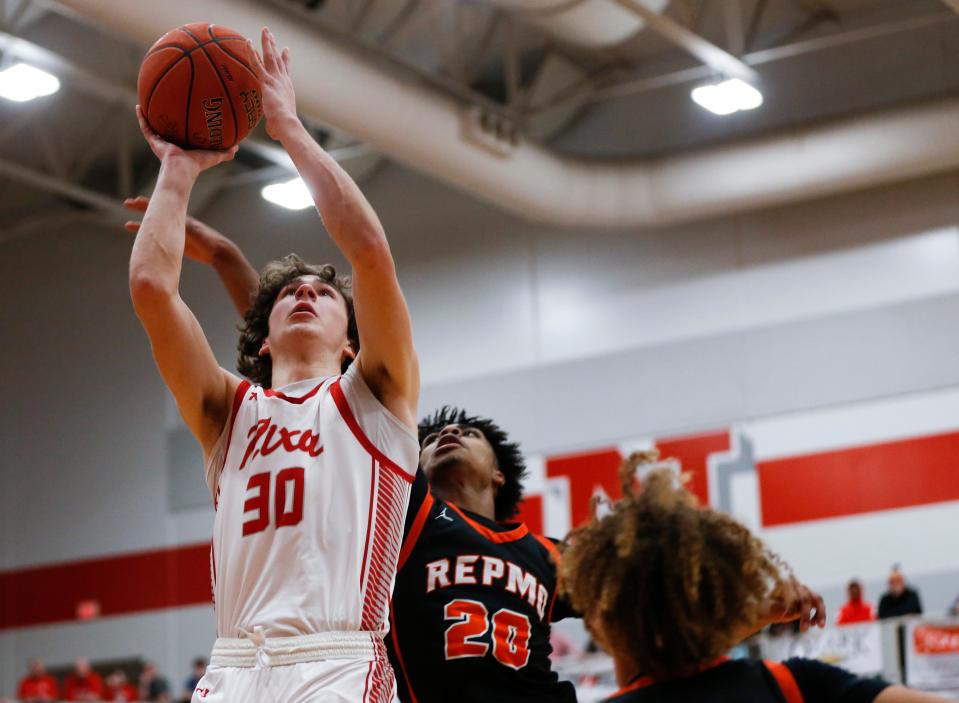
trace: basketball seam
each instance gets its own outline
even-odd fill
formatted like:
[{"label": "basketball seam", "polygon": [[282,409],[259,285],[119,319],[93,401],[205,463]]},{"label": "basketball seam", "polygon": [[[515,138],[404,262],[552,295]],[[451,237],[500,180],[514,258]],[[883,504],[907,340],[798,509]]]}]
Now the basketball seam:
[{"label": "basketball seam", "polygon": [[189,53],[185,53],[164,70],[154,81],[146,100],[146,105],[141,107],[145,119],[149,112],[149,108],[155,93],[155,92],[159,85],[169,72],[172,71],[175,66],[185,58],[189,58]]},{"label": "basketball seam", "polygon": [[191,72],[187,95],[185,110],[185,117],[184,130],[185,144],[187,149],[191,148],[190,136],[189,133],[190,125],[189,121],[190,107],[192,100],[192,93],[194,84],[195,72],[195,65],[191,54],[188,54],[187,58],[189,59]]},{"label": "basketball seam", "polygon": [[220,49],[243,67],[256,79],[260,81],[260,78],[256,71],[244,60],[222,44],[221,41],[232,40],[241,40],[245,41],[245,39],[241,37],[222,37],[222,38],[212,35],[212,28],[211,31],[211,43],[215,43]]},{"label": "basketball seam", "polygon": [[238,142],[239,132],[237,114],[232,98],[232,94],[226,83],[215,62],[209,54],[204,45],[200,45],[200,43],[196,36],[188,30],[184,29],[197,43],[202,50],[218,78],[224,90],[224,99],[230,105],[232,118],[234,126],[234,143]]}]

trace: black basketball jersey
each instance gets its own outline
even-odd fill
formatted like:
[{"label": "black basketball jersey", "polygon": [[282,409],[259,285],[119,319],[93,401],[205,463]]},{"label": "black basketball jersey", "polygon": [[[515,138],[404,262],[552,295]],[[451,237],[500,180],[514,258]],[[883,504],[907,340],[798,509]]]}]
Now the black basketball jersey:
[{"label": "black basketball jersey", "polygon": [[575,702],[575,690],[569,682],[560,682],[550,668],[550,622],[569,615],[564,603],[556,600],[558,551],[550,541],[530,533],[524,524],[502,525],[463,510],[431,494],[423,472],[417,472],[407,520],[407,535],[401,551],[393,596],[388,647],[396,677],[399,697],[405,703],[493,701],[497,703],[548,701],[554,703]]},{"label": "black basketball jersey", "polygon": [[840,668],[815,660],[793,658],[781,663],[750,660],[723,660],[693,676],[656,683],[647,677],[640,678],[607,699],[607,703],[671,703],[675,701],[694,701],[700,703],[791,703],[871,703],[889,685],[881,680],[858,677]]}]

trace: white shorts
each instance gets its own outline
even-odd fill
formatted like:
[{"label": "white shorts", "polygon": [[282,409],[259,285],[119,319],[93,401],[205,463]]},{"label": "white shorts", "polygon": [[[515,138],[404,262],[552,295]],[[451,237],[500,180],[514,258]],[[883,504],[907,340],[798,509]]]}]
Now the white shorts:
[{"label": "white shorts", "polygon": [[216,641],[206,672],[194,691],[191,703],[390,703],[395,697],[395,680],[381,637],[375,633],[361,632],[330,632],[298,637],[274,638],[255,637],[239,640],[220,638]]}]

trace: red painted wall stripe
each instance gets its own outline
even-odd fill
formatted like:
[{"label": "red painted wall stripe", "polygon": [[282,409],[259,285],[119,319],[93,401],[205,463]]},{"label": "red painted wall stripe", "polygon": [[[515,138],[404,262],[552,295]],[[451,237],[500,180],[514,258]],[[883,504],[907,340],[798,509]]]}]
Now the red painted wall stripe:
[{"label": "red painted wall stripe", "polygon": [[757,465],[764,526],[774,526],[948,501],[959,500],[959,432],[929,436],[761,462]]},{"label": "red painted wall stripe", "polygon": [[101,616],[106,616],[208,603],[212,604],[210,580],[209,543],[35,567],[0,573],[0,630],[76,620],[78,602],[94,600],[99,603]]}]

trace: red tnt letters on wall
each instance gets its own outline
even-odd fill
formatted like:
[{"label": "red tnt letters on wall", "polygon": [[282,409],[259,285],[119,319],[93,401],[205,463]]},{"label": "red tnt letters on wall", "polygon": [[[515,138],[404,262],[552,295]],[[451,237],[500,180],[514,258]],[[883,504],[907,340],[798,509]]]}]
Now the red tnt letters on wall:
[{"label": "red tnt letters on wall", "polygon": [[589,519],[589,502],[596,490],[601,489],[610,498],[615,500],[621,497],[618,475],[618,470],[622,462],[622,456],[617,448],[606,448],[596,451],[550,458],[546,459],[546,474],[548,478],[565,477],[569,480],[570,496],[571,526],[576,527]]},{"label": "red tnt letters on wall", "polygon": [[956,459],[959,455],[959,432],[949,433],[758,462],[758,468],[764,527],[949,501],[959,500],[959,473],[956,469]]}]

